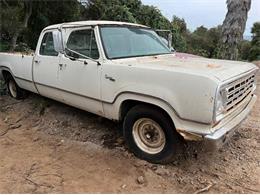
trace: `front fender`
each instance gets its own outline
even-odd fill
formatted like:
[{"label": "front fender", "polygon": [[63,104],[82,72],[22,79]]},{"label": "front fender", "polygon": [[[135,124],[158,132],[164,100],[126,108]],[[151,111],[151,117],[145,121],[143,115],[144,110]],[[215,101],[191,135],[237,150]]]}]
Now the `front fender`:
[{"label": "front fender", "polygon": [[121,109],[122,104],[126,101],[131,100],[138,101],[141,103],[146,103],[151,104],[160,108],[164,110],[170,117],[176,128],[178,132],[182,131],[186,131],[195,133],[199,133],[203,132],[206,133],[210,132],[210,124],[206,124],[200,123],[194,121],[181,119],[177,112],[176,111],[169,103],[164,100],[160,98],[149,95],[139,94],[139,93],[127,91],[128,92],[123,92],[119,94],[118,95],[114,101],[110,103],[108,102],[104,102],[103,105],[105,116],[106,117],[113,120],[118,120],[120,119]]},{"label": "front fender", "polygon": [[[121,94],[127,92],[131,92],[153,97],[160,99],[170,105],[181,119],[196,121],[200,123],[205,123],[210,124],[213,120],[214,102],[218,81],[209,76],[187,73],[186,71],[173,69],[173,70],[148,68],[127,66],[106,65],[104,67],[103,74],[101,77],[102,95],[101,96],[103,101],[111,103]],[[114,82],[104,79],[105,75],[108,75],[114,78]]]}]

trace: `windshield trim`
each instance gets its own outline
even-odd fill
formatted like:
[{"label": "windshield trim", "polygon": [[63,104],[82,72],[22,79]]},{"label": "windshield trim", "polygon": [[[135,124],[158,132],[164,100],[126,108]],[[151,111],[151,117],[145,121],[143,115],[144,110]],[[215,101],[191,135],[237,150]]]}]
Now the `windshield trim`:
[{"label": "windshield trim", "polygon": [[122,59],[138,57],[153,56],[164,55],[171,54],[170,50],[169,53],[159,53],[143,55],[126,56],[118,57],[109,57],[107,53],[103,39],[103,37],[101,31],[101,27],[125,27],[138,28],[142,29],[151,30],[155,32],[156,33],[152,28],[148,27],[127,25],[126,24],[120,25],[113,25],[110,24],[106,25],[98,25],[99,28],[98,28],[101,41],[103,50],[105,55],[107,59],[111,60]]},{"label": "windshield trim", "polygon": [[140,57],[146,57],[153,56],[168,55],[173,53],[160,53],[158,54],[157,52],[156,54],[152,54],[142,55],[138,55],[128,56],[118,57],[108,58],[112,60],[121,59],[131,58]]}]

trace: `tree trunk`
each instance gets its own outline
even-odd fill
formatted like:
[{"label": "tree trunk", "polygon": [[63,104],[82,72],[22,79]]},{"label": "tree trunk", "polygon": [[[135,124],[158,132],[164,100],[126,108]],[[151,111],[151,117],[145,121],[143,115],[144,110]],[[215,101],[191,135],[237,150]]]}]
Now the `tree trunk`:
[{"label": "tree trunk", "polygon": [[18,27],[16,32],[13,35],[11,40],[10,51],[14,51],[14,48],[15,50],[17,40],[22,30],[25,30],[23,29],[27,28],[29,19],[32,13],[32,1],[28,0],[26,1],[24,1],[24,11],[25,13],[22,25],[20,26],[22,27]]},{"label": "tree trunk", "polygon": [[249,11],[251,6],[251,0],[227,0],[227,5],[228,11],[225,19],[222,26],[222,35],[218,57],[224,59],[237,60],[238,58],[238,47],[239,43],[243,40],[243,36]]},{"label": "tree trunk", "polygon": [[18,29],[14,34],[11,39],[10,50],[11,52],[14,51],[15,47],[16,49],[16,44],[19,34]]}]

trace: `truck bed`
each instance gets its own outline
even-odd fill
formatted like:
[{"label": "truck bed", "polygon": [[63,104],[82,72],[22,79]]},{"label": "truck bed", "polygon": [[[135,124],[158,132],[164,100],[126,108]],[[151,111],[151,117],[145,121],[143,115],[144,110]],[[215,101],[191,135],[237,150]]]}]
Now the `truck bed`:
[{"label": "truck bed", "polygon": [[18,52],[10,53],[6,53],[0,52],[0,69],[10,69],[17,83],[20,87],[31,91],[35,91],[32,81],[33,81],[32,76],[32,68],[33,54],[27,54]]}]

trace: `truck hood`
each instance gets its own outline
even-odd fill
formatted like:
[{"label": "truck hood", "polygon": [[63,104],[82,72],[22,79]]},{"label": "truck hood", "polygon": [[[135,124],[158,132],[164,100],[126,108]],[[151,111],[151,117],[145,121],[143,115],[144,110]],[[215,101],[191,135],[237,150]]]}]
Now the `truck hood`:
[{"label": "truck hood", "polygon": [[121,64],[126,64],[131,66],[142,67],[153,69],[167,70],[172,71],[178,71],[207,76],[212,76],[223,82],[224,81],[230,79],[246,72],[253,71],[251,70],[257,69],[255,65],[250,63],[235,61],[224,60],[210,59],[188,54],[178,53],[171,54],[154,56],[132,58],[113,60]]}]

